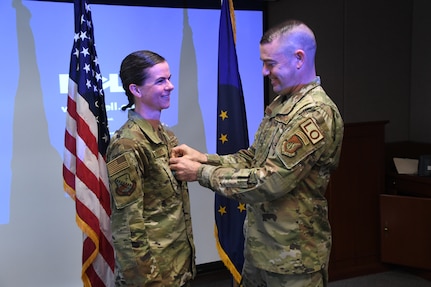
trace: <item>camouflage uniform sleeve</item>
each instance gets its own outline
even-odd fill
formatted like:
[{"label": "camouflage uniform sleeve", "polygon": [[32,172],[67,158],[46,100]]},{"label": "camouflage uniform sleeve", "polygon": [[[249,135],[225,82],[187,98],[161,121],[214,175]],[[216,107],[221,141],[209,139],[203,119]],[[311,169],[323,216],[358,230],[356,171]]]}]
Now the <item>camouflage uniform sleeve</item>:
[{"label": "camouflage uniform sleeve", "polygon": [[250,149],[243,149],[234,154],[226,156],[215,154],[206,154],[207,158],[207,162],[206,164],[214,166],[220,166],[238,168],[250,167],[253,160],[253,147],[248,148]]},{"label": "camouflage uniform sleeve", "polygon": [[[262,166],[254,168],[249,168],[217,166],[202,165],[198,172],[198,180],[200,184],[211,189],[216,192],[244,203],[253,203],[273,200],[282,196],[294,189],[303,178],[308,175],[310,170],[315,164],[324,150],[323,147],[331,141],[331,130],[325,121],[326,116],[324,116],[319,112],[326,113],[323,111],[318,112],[314,111],[303,115],[297,115],[293,120],[289,122],[288,128],[284,127],[284,131],[271,140],[270,149]],[[259,156],[258,150],[255,155]]]},{"label": "camouflage uniform sleeve", "polygon": [[112,209],[111,224],[113,237],[113,241],[116,254],[116,273],[117,281],[128,286],[149,286],[150,282],[154,286],[159,286],[154,283],[160,281],[160,276],[156,261],[151,254],[143,216],[143,206],[144,196],[143,191],[142,172],[134,151],[124,151],[111,160],[107,164],[109,176],[112,204]]},{"label": "camouflage uniform sleeve", "polygon": [[220,156],[216,154],[206,154],[207,158],[207,163],[205,164],[216,166],[221,165],[220,158]]}]

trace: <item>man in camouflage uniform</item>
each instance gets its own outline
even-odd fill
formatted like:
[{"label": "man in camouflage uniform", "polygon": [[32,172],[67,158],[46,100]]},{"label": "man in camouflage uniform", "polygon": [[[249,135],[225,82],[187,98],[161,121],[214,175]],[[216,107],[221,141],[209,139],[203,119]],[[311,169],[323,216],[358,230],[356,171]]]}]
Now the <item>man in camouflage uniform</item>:
[{"label": "man in camouflage uniform", "polygon": [[175,158],[170,158],[171,169],[175,170],[177,179],[191,181],[198,180],[200,184],[222,195],[247,203],[247,217],[244,224],[245,240],[245,260],[242,276],[242,287],[307,286],[327,286],[328,278],[327,273],[331,242],[331,230],[328,218],[327,202],[324,196],[330,177],[330,172],[336,168],[340,155],[344,126],[339,110],[320,85],[320,78],[316,76],[314,61],[316,46],[314,34],[304,23],[292,20],[283,23],[266,32],[260,41],[260,55],[263,62],[263,75],[269,77],[274,91],[279,95],[267,108],[264,116],[251,147],[233,154],[224,156],[203,154],[185,145],[173,149]]},{"label": "man in camouflage uniform", "polygon": [[169,158],[172,148],[178,144],[177,138],[160,123],[160,111],[169,107],[169,96],[174,87],[170,81],[169,65],[161,56],[149,51],[136,51],[123,60],[120,71],[123,86],[129,99],[129,108],[134,104],[135,108],[129,111],[128,120],[112,137],[107,154],[107,163],[110,185],[112,211],[111,222],[116,262],[115,270],[116,276],[116,286],[157,287],[170,287],[189,286],[188,281],[196,275],[195,260],[195,252],[192,233],[189,196],[186,182],[177,181],[169,168]]}]

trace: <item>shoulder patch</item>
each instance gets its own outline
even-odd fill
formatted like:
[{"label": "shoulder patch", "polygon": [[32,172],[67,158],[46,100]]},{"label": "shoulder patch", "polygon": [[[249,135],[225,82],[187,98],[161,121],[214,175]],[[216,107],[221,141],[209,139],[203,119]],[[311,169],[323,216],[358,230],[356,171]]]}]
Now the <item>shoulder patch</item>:
[{"label": "shoulder patch", "polygon": [[295,134],[287,140],[286,139],[283,143],[281,153],[289,157],[294,157],[296,154],[297,150],[301,148],[303,145],[299,137]]},{"label": "shoulder patch", "polygon": [[109,175],[111,176],[129,167],[129,164],[125,155],[123,154],[107,163],[107,167]]},{"label": "shoulder patch", "polygon": [[120,196],[129,196],[135,191],[136,187],[136,182],[130,178],[129,174],[124,174],[114,179],[116,186],[115,192]]},{"label": "shoulder patch", "polygon": [[111,182],[115,183],[115,192],[120,196],[129,196],[133,193],[136,188],[136,182],[130,178],[129,173],[125,170],[129,168],[130,164],[125,154],[123,154],[113,159],[107,163],[107,167],[109,176]]},{"label": "shoulder patch", "polygon": [[325,138],[324,137],[318,126],[312,118],[309,118],[300,124],[300,126],[302,130],[311,142],[312,144],[316,144],[317,143],[321,140]]}]

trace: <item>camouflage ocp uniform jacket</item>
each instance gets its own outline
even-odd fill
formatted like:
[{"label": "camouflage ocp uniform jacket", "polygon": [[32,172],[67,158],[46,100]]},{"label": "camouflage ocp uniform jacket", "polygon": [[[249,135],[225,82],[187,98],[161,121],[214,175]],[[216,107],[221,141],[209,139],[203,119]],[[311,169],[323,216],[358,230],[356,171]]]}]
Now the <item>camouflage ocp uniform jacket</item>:
[{"label": "camouflage ocp uniform jacket", "polygon": [[232,155],[208,155],[208,163],[201,166],[197,175],[200,184],[213,190],[218,193],[247,204],[247,216],[244,224],[245,236],[245,260],[254,266],[271,272],[285,274],[304,274],[327,269],[331,245],[331,230],[328,218],[327,202],[324,196],[330,177],[330,173],[338,164],[341,148],[344,127],[342,119],[336,106],[320,86],[320,77],[289,97],[278,96],[265,111],[265,115],[255,136],[254,142],[251,147]]},{"label": "camouflage ocp uniform jacket", "polygon": [[112,211],[111,223],[116,262],[116,286],[127,286],[176,287],[181,286],[195,276],[195,249],[193,241],[188,189],[186,182],[178,182],[173,175],[168,165],[171,148],[177,145],[177,139],[172,132],[168,132],[163,126],[159,124],[159,131],[155,131],[150,124],[133,111],[129,111],[129,119],[112,137],[107,153],[107,162],[110,186]]}]

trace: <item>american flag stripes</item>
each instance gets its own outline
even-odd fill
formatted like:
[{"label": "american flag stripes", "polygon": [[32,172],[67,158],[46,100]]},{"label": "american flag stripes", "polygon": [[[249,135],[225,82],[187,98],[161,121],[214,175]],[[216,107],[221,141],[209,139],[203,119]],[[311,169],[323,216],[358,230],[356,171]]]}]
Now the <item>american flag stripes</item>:
[{"label": "american flag stripes", "polygon": [[101,73],[95,48],[94,31],[90,8],[85,0],[75,0],[74,6],[75,26],[75,34],[70,63],[66,121],[65,142],[63,169],[64,189],[75,201],[76,209],[76,221],[83,234],[82,265],[82,279],[84,286],[114,286],[114,251],[112,243],[110,225],[110,205],[109,184],[105,159],[106,150],[110,140],[107,119]]}]

